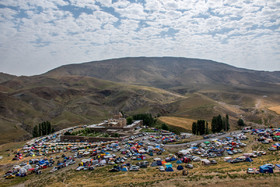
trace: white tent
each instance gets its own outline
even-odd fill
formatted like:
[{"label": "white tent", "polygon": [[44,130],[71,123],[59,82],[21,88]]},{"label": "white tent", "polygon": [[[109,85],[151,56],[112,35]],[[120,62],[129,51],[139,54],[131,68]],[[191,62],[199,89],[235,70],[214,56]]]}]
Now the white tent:
[{"label": "white tent", "polygon": [[27,172],[28,171],[24,168],[20,168],[19,170],[19,174],[26,174]]},{"label": "white tent", "polygon": [[207,159],[202,159],[201,162],[205,165],[209,165],[211,162]]}]

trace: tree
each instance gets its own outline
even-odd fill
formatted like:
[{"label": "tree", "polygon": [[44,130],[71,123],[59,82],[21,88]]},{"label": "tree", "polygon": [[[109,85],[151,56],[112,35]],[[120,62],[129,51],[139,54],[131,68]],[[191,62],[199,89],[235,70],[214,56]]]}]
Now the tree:
[{"label": "tree", "polygon": [[48,120],[46,123],[46,127],[47,131],[46,129],[47,134],[50,134],[51,132],[51,124]]},{"label": "tree", "polygon": [[149,126],[153,126],[155,124],[155,120],[152,116],[151,114],[137,114],[132,116],[133,118],[133,120],[143,120],[143,124]]},{"label": "tree", "polygon": [[125,120],[127,120],[127,124],[129,125],[133,123],[133,121],[132,117],[129,117]]},{"label": "tree", "polygon": [[212,132],[215,133],[217,132],[217,118],[215,115],[212,119],[211,126]]},{"label": "tree", "polygon": [[196,135],[197,133],[197,123],[195,122],[193,122],[192,127],[192,133]]},{"label": "tree", "polygon": [[230,130],[229,117],[227,113],[226,116],[226,130],[224,131],[229,131]]},{"label": "tree", "polygon": [[32,135],[33,133],[33,137],[38,137],[39,133],[38,135],[38,126],[36,126],[38,125],[34,126],[33,131]]},{"label": "tree", "polygon": [[237,124],[241,127],[245,126],[245,124],[243,120],[244,119],[239,119],[237,122]]},{"label": "tree", "polygon": [[40,122],[38,132],[38,136],[42,136],[42,124]]},{"label": "tree", "polygon": [[200,135],[201,135],[205,134],[205,120],[198,120],[197,123],[197,130]]},{"label": "tree", "polygon": [[162,129],[165,130],[169,130],[169,128],[164,122],[161,126]]},{"label": "tree", "polygon": [[209,134],[208,122],[206,122],[206,127],[205,134]]},{"label": "tree", "polygon": [[68,131],[63,134],[65,135],[73,135]]}]

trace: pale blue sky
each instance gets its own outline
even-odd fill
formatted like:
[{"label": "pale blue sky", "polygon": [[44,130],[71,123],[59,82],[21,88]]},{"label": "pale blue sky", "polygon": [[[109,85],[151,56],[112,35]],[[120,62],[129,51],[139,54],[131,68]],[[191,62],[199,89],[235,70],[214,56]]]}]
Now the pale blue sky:
[{"label": "pale blue sky", "polygon": [[276,0],[214,0],[116,0],[0,0],[0,72],[21,75],[31,75],[43,73],[51,69],[65,64],[123,57],[152,56],[171,56],[209,59],[240,67],[259,70],[280,70],[280,2]]}]

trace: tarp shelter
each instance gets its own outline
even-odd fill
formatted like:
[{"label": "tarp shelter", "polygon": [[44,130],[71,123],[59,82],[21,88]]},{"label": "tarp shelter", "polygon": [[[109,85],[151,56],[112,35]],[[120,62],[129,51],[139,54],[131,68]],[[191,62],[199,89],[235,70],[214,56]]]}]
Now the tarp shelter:
[{"label": "tarp shelter", "polygon": [[273,173],[273,168],[267,165],[263,165],[259,167],[259,169],[260,173]]},{"label": "tarp shelter", "polygon": [[165,171],[169,172],[173,172],[174,171],[172,167],[166,167]]},{"label": "tarp shelter", "polygon": [[177,168],[177,170],[183,170],[184,169],[182,165],[178,165]]}]

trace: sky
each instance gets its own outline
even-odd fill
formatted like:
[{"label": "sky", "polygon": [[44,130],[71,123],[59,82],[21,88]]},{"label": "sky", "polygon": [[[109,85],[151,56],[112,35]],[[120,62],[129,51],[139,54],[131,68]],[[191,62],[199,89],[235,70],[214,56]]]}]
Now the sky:
[{"label": "sky", "polygon": [[40,74],[57,67],[65,64],[86,62],[107,59],[124,57],[151,56],[155,57],[168,56],[208,59],[229,64],[238,67],[258,70],[275,71],[280,71],[280,0],[0,0],[0,72],[18,75],[31,75]]}]

